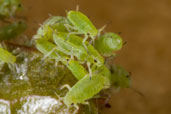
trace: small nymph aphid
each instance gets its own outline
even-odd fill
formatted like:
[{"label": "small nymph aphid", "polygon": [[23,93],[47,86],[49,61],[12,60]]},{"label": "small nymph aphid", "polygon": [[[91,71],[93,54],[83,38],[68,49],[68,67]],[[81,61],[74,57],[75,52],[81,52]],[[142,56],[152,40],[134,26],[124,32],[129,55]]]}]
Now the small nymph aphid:
[{"label": "small nymph aphid", "polygon": [[[67,14],[67,18],[73,26],[69,26],[72,28],[76,31],[78,32],[73,32],[73,34],[84,34],[84,38],[82,44],[83,42],[84,47],[86,48],[85,42],[88,38],[89,36],[92,40],[93,41],[94,41],[97,34],[98,34],[98,30],[96,28],[92,23],[87,16],[82,13],[78,11],[69,11]],[[72,35],[72,32],[71,33]]]},{"label": "small nymph aphid", "polygon": [[110,70],[111,72],[112,85],[116,88],[129,88],[131,84],[130,77],[130,73],[128,72],[123,68],[117,65],[112,65]]},{"label": "small nymph aphid", "polygon": [[114,33],[105,33],[105,34],[101,36],[95,40],[95,47],[102,55],[106,56],[110,56],[115,53],[112,53],[119,50],[120,50],[122,46],[122,41],[121,37]]}]

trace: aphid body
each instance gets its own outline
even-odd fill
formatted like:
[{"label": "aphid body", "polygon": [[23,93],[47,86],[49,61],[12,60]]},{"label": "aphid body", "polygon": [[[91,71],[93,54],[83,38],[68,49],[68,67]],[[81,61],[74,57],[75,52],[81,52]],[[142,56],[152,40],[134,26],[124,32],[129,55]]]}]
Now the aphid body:
[{"label": "aphid body", "polygon": [[47,40],[52,39],[52,36],[54,31],[57,32],[67,32],[67,30],[64,25],[64,24],[68,23],[66,18],[61,16],[53,16],[51,17],[44,22],[38,30],[37,33],[38,34],[33,37],[36,39],[43,38]]},{"label": "aphid body", "polygon": [[105,78],[103,76],[99,75],[93,75],[91,80],[90,81],[89,76],[86,76],[77,82],[69,91],[64,98],[64,103],[68,106],[70,106],[72,104],[82,103],[84,104],[86,100],[90,99],[91,98],[102,90],[104,86],[105,82]]},{"label": "aphid body", "polygon": [[92,40],[93,41],[94,41],[97,34],[98,34],[98,30],[96,28],[92,23],[87,16],[80,12],[76,11],[69,11],[67,14],[67,18],[73,26],[74,30],[78,31],[76,32],[72,32],[75,34],[84,34],[85,38],[84,36],[83,42],[82,42],[85,48],[87,48],[85,44],[85,41],[88,39],[89,35]]},{"label": "aphid body", "polygon": [[95,41],[95,47],[102,55],[106,56],[110,56],[114,53],[113,52],[120,50],[122,46],[122,39],[117,34],[113,33],[105,33],[105,34],[101,36],[96,40]]},{"label": "aphid body", "polygon": [[123,68],[117,65],[113,65],[111,68],[111,71],[112,75],[111,73],[112,85],[116,88],[129,88],[131,84],[130,77],[130,73],[128,72]]}]

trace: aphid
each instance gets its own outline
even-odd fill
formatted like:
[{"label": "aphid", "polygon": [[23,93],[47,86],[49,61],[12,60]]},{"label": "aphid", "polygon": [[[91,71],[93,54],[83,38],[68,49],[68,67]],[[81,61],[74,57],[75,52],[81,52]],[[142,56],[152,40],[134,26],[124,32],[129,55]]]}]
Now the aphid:
[{"label": "aphid", "polygon": [[91,80],[90,81],[89,76],[86,76],[77,82],[69,91],[64,98],[64,103],[68,106],[70,106],[72,104],[82,103],[84,104],[86,100],[90,99],[91,98],[98,93],[104,88],[105,80],[105,78],[103,76],[99,75],[93,75]]},{"label": "aphid", "polygon": [[101,54],[105,56],[109,56],[113,55],[113,52],[120,50],[122,46],[122,39],[117,34],[113,33],[105,33],[105,34],[101,36],[96,40],[95,41],[95,47]]},{"label": "aphid", "polygon": [[69,33],[54,33],[53,38],[54,41],[60,50],[64,53],[68,55],[72,55],[76,57],[77,58],[79,62],[86,62],[86,61],[96,65],[99,66],[103,65],[104,61],[103,57],[102,57],[94,47],[87,42],[85,42],[87,46],[88,52],[87,54],[87,52],[83,46],[82,43],[82,38],[78,36],[72,34],[70,35],[68,40],[66,42],[65,40],[67,37]]},{"label": "aphid", "polygon": [[6,40],[10,40],[10,39],[14,38],[23,32],[26,28],[26,24],[24,22],[20,21],[19,22],[15,22],[9,25],[4,27],[0,27],[0,41]]},{"label": "aphid", "polygon": [[21,0],[0,0],[0,18],[2,19],[6,17],[10,17],[14,15],[16,11],[20,10],[21,8]]},{"label": "aphid", "polygon": [[97,34],[98,34],[98,30],[96,28],[92,23],[87,16],[80,12],[76,11],[70,11],[67,13],[67,17],[69,21],[70,21],[73,26],[68,25],[68,27],[72,28],[76,31],[78,32],[73,32],[73,33],[71,32],[70,34],[84,34],[85,36],[82,43],[83,43],[84,47],[87,48],[85,44],[85,41],[88,39],[89,35],[92,40],[93,41],[94,41]]},{"label": "aphid", "polygon": [[117,65],[112,65],[111,70],[110,68],[112,75],[111,73],[112,85],[116,88],[129,88],[131,84],[130,77],[130,73],[128,72],[123,68]]},{"label": "aphid", "polygon": [[102,67],[93,66],[92,68],[92,72],[95,74],[101,75],[101,76],[105,77],[106,81],[105,83],[105,87],[103,88],[109,88],[111,85],[112,81],[111,77],[111,73],[109,69],[104,65],[100,66]]},{"label": "aphid", "polygon": [[58,50],[57,51],[56,45],[55,45],[52,43],[44,39],[40,39],[36,40],[36,45],[37,49],[45,55],[45,57],[49,57],[56,60],[58,61],[56,62],[60,61],[64,62],[66,64],[67,59],[69,59],[65,54]]},{"label": "aphid", "polygon": [[8,63],[14,63],[16,61],[16,57],[6,50],[2,48],[0,48],[0,61]]},{"label": "aphid", "polygon": [[88,74],[87,70],[81,65],[80,64],[78,61],[70,60],[67,65],[68,68],[77,79],[80,80],[81,79]]},{"label": "aphid", "polygon": [[52,39],[52,35],[54,31],[59,32],[67,32],[67,30],[65,26],[63,25],[66,23],[68,23],[66,18],[61,16],[53,16],[51,17],[44,22],[38,30],[37,33],[38,34],[33,37],[36,39],[43,38],[48,40],[51,39]]}]

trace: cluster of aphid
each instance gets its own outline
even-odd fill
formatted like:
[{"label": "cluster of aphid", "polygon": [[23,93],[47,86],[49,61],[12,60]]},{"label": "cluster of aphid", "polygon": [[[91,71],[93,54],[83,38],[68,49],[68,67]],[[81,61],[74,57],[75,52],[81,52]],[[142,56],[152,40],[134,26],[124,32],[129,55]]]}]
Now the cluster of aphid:
[{"label": "cluster of aphid", "polygon": [[[44,59],[48,57],[55,60],[57,64],[59,61],[66,66],[72,73],[78,81],[75,85],[71,88],[67,85],[62,86],[61,89],[65,87],[69,88],[69,90],[65,96],[63,100],[65,104],[69,107],[73,104],[77,104],[80,103],[84,104],[88,99],[92,98],[102,90],[109,88],[113,86],[117,88],[122,88],[129,87],[130,85],[129,73],[121,67],[116,65],[108,66],[105,64],[106,60],[105,57],[109,57],[114,56],[116,51],[120,50],[122,46],[122,40],[117,34],[113,33],[109,33],[101,34],[104,28],[104,27],[98,30],[96,28],[88,18],[82,13],[78,11],[70,11],[67,13],[67,17],[53,16],[43,23],[43,25],[39,28],[37,33],[34,38],[36,42],[36,46],[38,50],[44,54]],[[15,37],[19,34],[24,31],[26,27],[25,23],[20,21],[18,22],[13,22],[6,26],[0,28],[0,41],[8,40]],[[0,0],[0,19],[4,20],[6,18],[13,16],[16,11],[21,7],[20,0]],[[0,44],[0,65],[4,63],[14,64],[17,58],[9,52]]]},{"label": "cluster of aphid", "polygon": [[67,87],[69,90],[64,97],[64,102],[68,107],[74,104],[82,103],[83,105],[88,99],[92,98],[102,90],[114,86],[117,88],[129,87],[130,85],[129,73],[119,66],[113,65],[108,68],[105,64],[105,57],[110,57],[114,55],[114,52],[119,50],[122,46],[122,40],[117,34],[113,33],[107,33],[100,35],[103,28],[98,30],[96,28],[88,18],[87,16],[82,13],[78,11],[67,11],[67,17],[55,16],[50,17],[49,19],[44,22],[38,30],[37,34],[34,37],[36,44],[37,49],[44,54],[44,58],[48,57],[56,60],[56,63],[60,62],[66,66],[72,73],[78,81],[75,85],[71,88],[67,85],[62,86],[61,89]]}]

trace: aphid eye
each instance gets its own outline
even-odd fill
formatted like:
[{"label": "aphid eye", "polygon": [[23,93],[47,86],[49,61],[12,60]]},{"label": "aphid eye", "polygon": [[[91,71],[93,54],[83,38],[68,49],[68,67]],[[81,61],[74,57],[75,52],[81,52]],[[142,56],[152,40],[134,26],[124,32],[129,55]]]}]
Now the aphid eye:
[{"label": "aphid eye", "polygon": [[22,5],[20,4],[18,4],[19,9]]},{"label": "aphid eye", "polygon": [[97,61],[98,60],[94,59],[94,62],[97,63]]},{"label": "aphid eye", "polygon": [[111,105],[108,103],[106,103],[105,106],[107,108],[111,108]]},{"label": "aphid eye", "polygon": [[126,78],[130,78],[130,76],[128,75],[126,75]]}]

